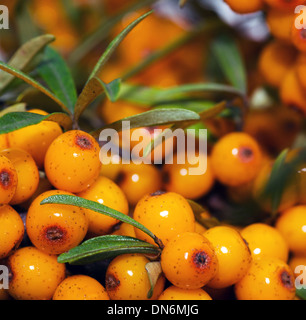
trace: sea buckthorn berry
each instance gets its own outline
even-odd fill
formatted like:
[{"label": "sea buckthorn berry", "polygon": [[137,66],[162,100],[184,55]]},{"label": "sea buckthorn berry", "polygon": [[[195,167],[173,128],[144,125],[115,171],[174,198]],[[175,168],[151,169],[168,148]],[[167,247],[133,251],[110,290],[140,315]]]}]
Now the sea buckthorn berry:
[{"label": "sea buckthorn berry", "polygon": [[[146,227],[162,241],[164,245],[173,237],[183,232],[194,232],[195,228],[195,219],[194,214],[187,200],[179,194],[171,192],[157,192],[155,193],[146,195],[136,205],[133,216],[134,219]],[[135,228],[136,237],[150,243],[154,244],[153,239],[139,229]]]},{"label": "sea buckthorn berry", "polygon": [[37,248],[29,246],[18,249],[15,253],[10,256],[7,263],[10,271],[10,279],[8,292],[15,300],[51,300],[54,293],[57,287],[64,279],[66,275],[66,271],[65,264],[57,263],[57,255],[49,255],[38,250]]},{"label": "sea buckthorn berry", "polygon": [[279,93],[282,103],[289,107],[294,108],[300,111],[301,113],[306,114],[306,96],[305,91],[302,86],[297,75],[296,68],[292,68],[288,70],[288,71],[282,81],[279,91]]},{"label": "sea buckthorn berry", "polygon": [[303,28],[298,30],[294,24],[292,26],[292,31],[291,35],[292,39],[292,42],[297,49],[302,52],[306,52],[306,30]]},{"label": "sea buckthorn berry", "polygon": [[63,280],[56,289],[53,296],[53,300],[109,300],[109,297],[105,289],[102,284],[101,284],[95,279],[89,276],[85,275],[72,275]]},{"label": "sea buckthorn berry", "polygon": [[202,289],[183,289],[172,285],[163,291],[161,295],[159,296],[158,300],[212,300],[212,299],[208,293]]},{"label": "sea buckthorn berry", "polygon": [[[148,293],[151,288],[149,277],[145,267],[151,261],[144,256],[139,254],[123,254],[113,259],[109,265],[106,272],[105,284],[106,290],[111,300],[148,300]],[[164,289],[165,279],[162,274],[157,281],[153,291],[153,294],[150,300],[156,300]]]},{"label": "sea buckthorn berry", "polygon": [[200,234],[204,233],[207,229],[201,224],[199,222],[195,221],[195,232],[199,233]]},{"label": "sea buckthorn berry", "polygon": [[135,230],[133,226],[131,224],[125,223],[121,223],[118,229],[116,230],[111,234],[116,235],[128,236],[136,238]]},{"label": "sea buckthorn berry", "polygon": [[253,258],[269,257],[273,258],[277,258],[287,262],[289,253],[289,249],[287,243],[281,233],[275,228],[269,225],[262,223],[255,223],[250,225],[249,225],[242,229],[241,232],[242,237],[246,240],[252,253]]},{"label": "sea buckthorn berry", "polygon": [[254,138],[247,134],[242,132],[233,132],[221,138],[214,146],[211,155],[211,161],[213,170],[218,180],[225,185],[236,186],[244,184],[254,179],[257,175],[262,165],[262,153],[258,144]]},{"label": "sea buckthorn berry", "polygon": [[[196,155],[195,158],[192,154],[187,157],[187,153],[183,164],[179,164],[177,160],[178,156],[174,156],[173,164],[165,164],[162,169],[163,181],[163,189],[170,192],[175,192],[180,194],[185,198],[194,200],[198,199],[206,194],[210,191],[214,184],[215,180],[215,176],[212,167],[210,158],[205,154]],[[206,161],[206,170],[200,168],[201,164],[198,157],[206,157],[207,161],[205,160],[202,166]],[[193,170],[198,170],[199,172],[190,173],[190,169]]]},{"label": "sea buckthorn berry", "polygon": [[15,168],[12,162],[8,158],[3,155],[0,154],[0,205],[6,204],[10,203],[10,202],[13,198],[17,189],[18,180],[18,176]]},{"label": "sea buckthorn berry", "polygon": [[64,133],[54,140],[49,147],[45,157],[45,170],[47,177],[53,186],[58,189],[74,193],[82,192],[88,188],[99,176],[101,168],[101,163],[99,157],[99,143],[89,134],[80,130],[72,130]]},{"label": "sea buckthorn berry", "polygon": [[238,231],[231,227],[227,226],[217,226],[207,230],[204,235],[212,245],[218,260],[218,274],[206,285],[213,288],[223,288],[228,287],[234,284],[244,277],[250,267],[252,260],[252,256],[249,247]]},{"label": "sea buckthorn berry", "polygon": [[31,155],[27,152],[20,149],[11,148],[0,151],[0,154],[8,158],[12,163],[17,173],[18,181],[17,188],[13,197],[9,204],[13,205],[17,205],[22,203],[26,201],[34,194],[38,187],[39,181],[39,171],[37,166],[34,160]]},{"label": "sea buckthorn berry", "polygon": [[52,190],[39,195],[33,202],[29,208],[26,218],[26,227],[28,236],[35,247],[44,252],[50,254],[60,254],[78,245],[84,238],[88,229],[88,219],[82,208],[67,205],[49,204],[41,205],[40,203],[49,196],[56,195],[72,195],[72,194],[64,191]]},{"label": "sea buckthorn berry", "polygon": [[302,273],[305,273],[306,271],[306,255],[301,256],[297,255],[294,255],[290,257],[288,264],[293,272],[296,279]]},{"label": "sea buckthorn berry", "polygon": [[9,147],[7,136],[7,134],[1,134],[0,137],[0,150],[5,149]]},{"label": "sea buckthorn berry", "polygon": [[231,0],[224,0],[231,8],[234,11],[241,14],[252,13],[263,9],[264,5],[264,0],[253,0],[249,1]]},{"label": "sea buckthorn berry", "polygon": [[149,193],[154,193],[162,188],[162,178],[161,173],[158,168],[153,165],[144,163],[138,164],[131,163],[129,164],[123,164],[122,168],[119,173],[115,181],[127,197],[128,201],[131,206],[135,206],[140,199],[144,196]]},{"label": "sea buckthorn berry", "polygon": [[12,207],[8,205],[3,205],[5,206],[0,206],[0,223],[1,227],[0,232],[0,259],[7,257],[11,253],[18,248],[23,238],[25,231],[23,221],[19,214]]},{"label": "sea buckthorn berry", "polygon": [[170,239],[163,249],[161,256],[161,267],[166,278],[174,285],[180,288],[187,289],[198,289],[206,285],[217,274],[218,268],[218,262],[217,257],[212,246],[204,236],[200,234],[192,232],[185,232],[187,233],[182,233]]},{"label": "sea buckthorn berry", "polygon": [[[28,152],[32,156],[40,170],[43,169],[44,163],[44,159],[48,148],[53,140],[57,137],[62,134],[62,130],[60,126],[55,122],[49,121],[42,121],[40,124],[33,125],[8,133],[7,137],[11,148],[19,148],[24,150]],[[33,109],[28,112],[44,115],[48,115],[48,113],[42,110]]]},{"label": "sea buckthorn berry", "polygon": [[235,284],[235,293],[238,300],[293,300],[295,296],[294,274],[288,265],[282,259],[263,257],[259,259],[254,259],[247,273],[239,282]]},{"label": "sea buckthorn berry", "polygon": [[289,250],[293,253],[297,255],[306,255],[306,205],[297,205],[284,211],[279,215],[275,224],[276,229],[282,234],[289,246]]},{"label": "sea buckthorn berry", "polygon": [[296,6],[300,5],[303,1],[299,0],[264,0],[270,7],[275,9],[287,11],[288,10],[294,10]]},{"label": "sea buckthorn berry", "polygon": [[[110,157],[110,161],[108,164],[104,163],[101,167],[100,174],[101,175],[110,179],[114,181],[117,177],[122,167],[122,160],[120,156],[118,155],[111,155]],[[103,152],[101,149],[100,154],[100,158],[102,157],[103,160]],[[106,154],[105,152],[105,156],[109,156]]]},{"label": "sea buckthorn berry", "polygon": [[[77,194],[77,196],[93,201],[97,202],[120,212],[128,216],[129,210],[129,205],[125,195],[119,187],[111,180],[100,175],[93,185],[83,192]],[[88,209],[84,209],[89,221],[88,232],[95,235],[102,235],[107,234],[111,232],[113,227],[120,221],[113,218],[96,212]]]},{"label": "sea buckthorn berry", "polygon": [[270,85],[275,87],[279,87],[283,78],[287,72],[289,68],[294,65],[297,57],[297,51],[292,45],[282,42],[278,40],[274,40],[266,45],[260,55],[259,59],[259,63],[258,67],[266,82]]}]

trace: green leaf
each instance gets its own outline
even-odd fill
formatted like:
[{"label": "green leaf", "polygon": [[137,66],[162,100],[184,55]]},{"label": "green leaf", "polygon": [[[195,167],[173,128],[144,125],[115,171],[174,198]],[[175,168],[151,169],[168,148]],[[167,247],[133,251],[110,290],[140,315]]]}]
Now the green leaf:
[{"label": "green leaf", "polygon": [[102,69],[113,53],[119,45],[132,29],[137,26],[140,22],[154,11],[149,11],[134,21],[130,24],[110,43],[97,63],[91,73],[76,103],[75,110],[75,116],[74,118],[77,122],[80,116],[89,105],[89,104],[93,102],[97,96],[98,96],[103,92],[104,86],[101,86],[101,82],[96,79],[98,79]]},{"label": "green leaf", "polygon": [[116,79],[108,83],[103,82],[102,80],[97,78],[97,79],[101,84],[101,85],[103,88],[106,95],[111,102],[115,102],[118,99],[120,90],[121,83],[121,79]]},{"label": "green leaf", "polygon": [[303,300],[306,300],[306,289],[304,288],[300,288],[302,289],[297,289],[296,291],[296,295]]},{"label": "green leaf", "polygon": [[98,137],[102,129],[113,129],[117,131],[117,132],[122,131],[122,121],[129,121],[130,129],[142,127],[158,126],[193,120],[200,120],[200,116],[196,113],[192,111],[179,108],[170,108],[168,109],[162,109],[152,110],[145,112],[132,116],[121,119],[113,123],[105,125],[104,127],[91,133],[94,137]]},{"label": "green leaf", "polygon": [[120,212],[106,206],[93,201],[88,200],[77,196],[63,195],[56,195],[48,197],[41,202],[42,205],[52,203],[56,204],[71,205],[83,208],[92,210],[99,213],[109,216],[113,218],[129,224],[139,229],[151,237],[154,241],[158,241],[157,237],[148,229],[144,226],[136,221],[132,218]]},{"label": "green leaf", "polygon": [[71,264],[76,265],[86,264],[111,258],[115,257],[122,254],[133,253],[149,254],[160,255],[160,249],[156,246],[141,240],[132,237],[115,235],[106,235],[93,238],[83,242],[82,244],[69,250],[69,251],[58,256],[58,262],[63,263],[67,263]]},{"label": "green leaf", "polygon": [[38,73],[58,99],[62,101],[69,109],[72,114],[77,100],[77,91],[75,85],[74,80],[70,71],[65,61],[59,53],[51,47],[47,47],[45,51],[45,55],[44,59],[37,69]]},{"label": "green leaf", "polygon": [[[37,54],[41,52],[45,47],[47,45],[51,42],[55,40],[55,36],[47,34],[32,39],[21,46],[7,63],[10,66],[19,70],[24,71],[29,65]],[[2,91],[13,81],[15,77],[7,72],[1,71],[0,74],[0,91]]]},{"label": "green leaf", "polygon": [[247,80],[245,67],[240,53],[239,49],[236,44],[234,38],[226,34],[220,34],[212,40],[211,49],[213,54],[216,58],[223,72],[227,79],[231,84],[242,92],[246,94],[247,86]]},{"label": "green leaf", "polygon": [[68,107],[50,91],[35,80],[21,71],[9,66],[6,64],[0,61],[0,69],[22,80],[30,85],[35,88],[39,90],[56,102],[62,109],[64,112],[65,110],[68,114],[72,114],[71,113]]},{"label": "green leaf", "polygon": [[33,113],[27,112],[10,112],[0,117],[0,134],[3,134],[11,132],[28,126],[37,124],[43,121],[52,121],[56,122],[60,125],[66,129],[70,128],[72,123],[71,119],[67,114],[63,113],[53,113],[45,116]]}]

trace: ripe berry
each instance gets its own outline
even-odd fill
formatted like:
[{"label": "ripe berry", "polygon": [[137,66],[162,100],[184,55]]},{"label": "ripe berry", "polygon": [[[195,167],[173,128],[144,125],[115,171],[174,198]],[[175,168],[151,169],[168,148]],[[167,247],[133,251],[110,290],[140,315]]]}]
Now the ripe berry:
[{"label": "ripe berry", "polygon": [[49,147],[45,157],[45,171],[48,178],[52,185],[57,189],[75,193],[81,192],[87,189],[98,177],[101,169],[101,165],[99,157],[99,145],[93,137],[87,133],[79,130],[72,130],[64,133],[54,140]]},{"label": "ripe berry", "polygon": [[207,230],[204,235],[212,245],[218,260],[218,264],[219,266],[217,275],[207,284],[209,287],[216,288],[223,288],[228,287],[234,284],[244,277],[248,270],[251,264],[252,256],[247,244],[238,231],[231,227],[227,226],[217,226]]},{"label": "ripe berry", "polygon": [[7,257],[11,253],[18,248],[23,238],[25,231],[23,221],[19,214],[12,207],[8,205],[0,206],[0,226],[1,224],[0,233],[0,259]]},{"label": "ripe berry", "polygon": [[12,205],[17,205],[22,203],[26,201],[34,194],[37,189],[39,182],[39,173],[38,168],[34,160],[31,155],[27,152],[20,149],[11,148],[0,151],[0,154],[8,158],[12,163],[17,173],[18,180],[17,187],[16,191],[10,203]]},{"label": "ripe berry", "polygon": [[217,274],[218,266],[218,261],[216,255],[212,246],[204,236],[193,232],[185,232],[171,238],[164,248],[161,255],[161,267],[166,278],[175,286],[184,289],[199,289],[208,283]]},{"label": "ripe berry", "polygon": [[85,275],[74,275],[68,277],[62,281],[56,289],[53,296],[53,300],[109,300],[108,294],[103,286],[95,279],[89,276]]},{"label": "ripe berry", "polygon": [[15,168],[12,162],[8,158],[3,155],[0,154],[0,205],[8,204],[13,198],[17,189],[18,180],[18,176]]},{"label": "ripe berry", "polygon": [[[145,268],[146,264],[150,261],[145,256],[138,254],[125,254],[118,256],[112,260],[107,269],[105,283],[107,292],[111,300],[148,300],[148,293],[151,287],[148,274]],[[156,300],[164,289],[165,279],[162,274],[156,282],[151,300]]]},{"label": "ripe berry", "polygon": [[235,284],[235,293],[238,300],[293,300],[295,296],[294,276],[292,271],[288,265],[284,261],[274,258],[263,257],[263,258],[253,260],[252,264],[247,273],[240,281]]},{"label": "ripe berry", "polygon": [[78,245],[84,238],[88,229],[88,219],[82,208],[67,205],[49,204],[41,205],[42,200],[50,196],[62,194],[65,195],[73,195],[70,193],[57,190],[54,190],[43,193],[34,200],[29,209],[26,218],[26,227],[28,236],[35,247],[44,252],[50,254],[60,254]]},{"label": "ripe berry", "polygon": [[7,134],[1,134],[0,137],[0,150],[1,150],[5,149],[9,147],[7,136]]},{"label": "ripe berry", "polygon": [[158,300],[212,300],[212,299],[209,294],[202,289],[203,288],[197,289],[184,289],[176,287],[172,285],[163,291],[161,295],[159,296]]},{"label": "ripe berry", "polygon": [[[119,187],[111,180],[103,176],[99,176],[97,180],[86,190],[82,192],[77,194],[80,197],[84,198],[88,200],[95,201],[120,212],[127,215],[129,212],[129,207],[128,202],[125,195]],[[101,235],[110,233],[112,229],[119,221],[111,217],[95,212],[91,210],[85,209],[86,214],[89,220],[89,224],[88,231],[92,234],[97,235]]]},{"label": "ripe berry", "polygon": [[[162,241],[164,245],[173,237],[182,232],[194,232],[195,226],[195,219],[194,214],[187,200],[179,194],[171,192],[157,192],[155,193],[146,195],[136,205],[133,216],[134,219],[146,227]],[[153,239],[137,228],[135,228],[135,233],[138,238],[148,242],[154,244]]]},{"label": "ripe berry", "polygon": [[255,178],[261,168],[262,162],[262,153],[258,144],[252,137],[245,133],[241,132],[233,132],[223,137],[214,145],[211,156],[212,167],[217,179],[225,185],[236,186],[247,183]]},{"label": "ripe berry", "polygon": [[66,271],[65,264],[61,264],[57,262],[57,256],[53,255],[49,255],[40,251],[34,247],[23,247],[18,250],[8,258],[8,265],[10,272],[10,279],[8,292],[15,300],[50,300],[61,281],[63,281],[66,275]]},{"label": "ripe berry", "polygon": [[241,14],[252,13],[263,9],[264,5],[264,0],[253,0],[249,1],[233,0],[224,0],[231,8],[234,11]]}]

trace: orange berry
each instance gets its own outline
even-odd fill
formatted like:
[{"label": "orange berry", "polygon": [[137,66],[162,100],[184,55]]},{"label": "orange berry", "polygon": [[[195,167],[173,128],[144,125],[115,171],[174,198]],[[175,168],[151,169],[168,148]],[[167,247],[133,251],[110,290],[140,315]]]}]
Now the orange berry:
[{"label": "orange berry", "polygon": [[141,198],[147,194],[156,192],[162,188],[162,178],[160,170],[156,167],[154,165],[141,163],[142,164],[138,164],[131,163],[127,165],[123,164],[121,169],[115,181],[127,197],[128,201],[131,206],[135,206]]},{"label": "orange berry", "polygon": [[66,275],[66,271],[65,264],[61,264],[57,262],[57,256],[53,255],[49,255],[40,251],[34,247],[24,247],[19,249],[8,258],[8,266],[11,274],[8,292],[15,300],[51,300],[54,293],[57,287],[64,279]]},{"label": "orange berry", "polygon": [[10,203],[10,202],[13,198],[17,189],[18,179],[18,175],[14,166],[12,162],[8,158],[1,154],[0,155],[0,205],[6,204]]},{"label": "orange berry", "polygon": [[192,232],[185,232],[173,237],[168,241],[163,250],[161,256],[161,267],[166,278],[174,285],[180,288],[187,289],[199,289],[208,283],[217,274],[218,266],[218,261],[216,255],[212,246],[204,236],[200,234]]},{"label": "orange berry", "polygon": [[9,147],[7,136],[7,134],[0,134],[0,150],[5,149]]},{"label": "orange berry", "polygon": [[89,276],[85,275],[74,275],[68,277],[62,281],[56,289],[53,296],[53,300],[109,300],[108,294],[103,286],[95,279]]},{"label": "orange berry", "polygon": [[212,300],[212,299],[209,294],[202,289],[184,289],[176,287],[172,285],[163,291],[161,295],[159,296],[158,300]]},{"label": "orange berry", "polygon": [[[183,232],[194,232],[195,226],[195,219],[194,214],[187,200],[180,195],[172,192],[158,192],[146,195],[136,205],[133,216],[135,220],[146,227],[162,241],[165,246],[170,239]],[[136,237],[147,242],[154,244],[154,241],[146,234],[137,228],[135,228]]]},{"label": "orange berry", "polygon": [[[104,164],[101,166],[100,175],[101,175],[110,179],[114,181],[117,177],[122,167],[122,161],[120,156],[118,155],[113,155],[111,156],[110,157],[110,161],[108,164]],[[103,159],[103,154],[101,150],[100,157],[102,157]]]},{"label": "orange berry", "polygon": [[[299,275],[300,275],[303,270],[303,273],[306,272],[306,257],[305,255],[301,256],[297,255],[293,255],[289,260],[288,264],[293,272],[296,279]],[[301,266],[303,267],[300,267]],[[300,268],[297,268],[298,267]]]},{"label": "orange berry", "polygon": [[0,259],[7,257],[11,253],[18,248],[23,238],[25,231],[24,224],[22,219],[18,213],[12,207],[8,205],[3,205],[5,206],[0,206],[0,223],[1,227],[0,232]]},{"label": "orange berry", "polygon": [[204,235],[212,245],[213,248],[217,257],[219,267],[217,274],[207,285],[208,287],[217,288],[223,288],[228,287],[236,283],[241,279],[242,279],[247,272],[251,264],[252,256],[249,247],[238,231],[231,227],[227,226],[217,226],[207,230]]},{"label": "orange berry", "polygon": [[277,230],[281,233],[288,244],[289,250],[293,253],[297,255],[306,255],[306,205],[296,205],[282,212],[277,219],[275,226]]},{"label": "orange berry", "polygon": [[[112,260],[107,269],[105,283],[107,292],[111,300],[148,300],[147,296],[151,287],[148,274],[145,268],[146,264],[151,261],[141,254],[124,254],[119,256],[118,256]],[[165,279],[163,275],[161,275],[158,280],[154,288],[153,295],[149,300],[156,300],[164,289]]]},{"label": "orange berry", "polygon": [[53,186],[58,189],[74,193],[82,192],[88,188],[98,178],[101,168],[101,163],[99,157],[99,143],[89,134],[80,130],[72,130],[62,134],[52,142],[46,154],[45,161],[45,170],[47,177]]},{"label": "orange berry", "polygon": [[29,208],[26,218],[26,227],[28,236],[35,247],[44,252],[50,254],[59,254],[65,252],[79,244],[84,238],[88,229],[88,219],[82,208],[67,205],[53,204],[49,204],[41,205],[42,200],[53,195],[72,195],[72,194],[64,191],[52,190],[39,195],[33,202]]},{"label": "orange berry", "polygon": [[244,184],[254,179],[260,170],[262,163],[262,153],[258,144],[254,138],[247,134],[242,132],[234,132],[228,134],[217,141],[213,148],[211,155],[211,161],[213,170],[218,180],[225,185],[236,186]]},{"label": "orange berry", "polygon": [[253,0],[249,1],[233,0],[224,0],[231,8],[234,11],[241,14],[251,13],[262,10],[264,7],[264,0]]},{"label": "orange berry", "polygon": [[[184,164],[179,164],[177,160],[179,156],[175,155],[173,160],[173,164],[165,164],[162,169],[163,181],[163,187],[166,191],[179,193],[186,198],[196,200],[203,196],[209,192],[213,186],[215,181],[215,176],[212,167],[210,158],[203,154],[203,155],[197,155],[195,159],[195,157],[185,156]],[[200,172],[201,168],[199,168],[199,174],[196,173],[190,174],[190,168],[196,169],[200,166],[200,162],[194,164],[194,161],[199,159],[199,157],[206,157],[207,161],[206,165],[207,165],[205,173]]]},{"label": "orange berry", "polygon": [[133,226],[127,223],[121,223],[118,229],[116,230],[111,234],[116,235],[128,236],[136,238],[135,230]]},{"label": "orange berry", "polygon": [[[9,133],[7,135],[10,147],[13,148],[19,148],[24,150],[31,154],[37,165],[41,169],[43,169],[44,163],[44,159],[48,148],[53,140],[57,137],[62,134],[62,130],[60,126],[55,122],[49,121],[42,121],[41,123],[23,128]],[[48,115],[48,113],[42,110],[33,109],[28,112],[44,115]]]},{"label": "orange berry", "polygon": [[11,201],[10,202],[11,205],[17,205],[22,203],[26,201],[34,194],[38,187],[39,181],[39,171],[37,166],[34,160],[31,155],[27,152],[20,149],[11,148],[0,151],[0,154],[5,156],[11,161],[17,173],[18,181],[17,188]]},{"label": "orange berry", "polygon": [[269,5],[272,8],[274,9],[286,11],[294,11],[295,7],[301,4],[303,1],[299,0],[264,0],[268,6]]},{"label": "orange berry", "polygon": [[295,296],[294,276],[289,266],[283,261],[279,259],[263,257],[265,258],[254,259],[247,273],[239,282],[235,284],[235,292],[238,300],[293,300]]},{"label": "orange berry", "polygon": [[292,45],[284,43],[278,40],[274,40],[266,45],[260,55],[259,59],[259,63],[258,67],[266,82],[270,85],[276,87],[280,86],[283,78],[286,74],[289,68],[293,66],[296,60],[297,55],[297,51]]},{"label": "orange berry", "polygon": [[288,258],[289,254],[289,249],[287,243],[281,233],[275,228],[269,225],[262,223],[254,223],[247,226],[241,230],[241,234],[243,238],[247,241],[249,247],[252,253],[253,258],[259,258],[264,257],[277,258],[286,262]]},{"label": "orange berry", "polygon": [[[86,190],[82,192],[77,194],[77,196],[93,201],[97,202],[120,212],[128,216],[129,211],[129,207],[128,202],[125,195],[115,182],[103,176],[99,176],[95,183]],[[120,221],[113,218],[96,212],[91,210],[85,209],[85,212],[89,220],[88,231],[92,234],[96,235],[100,235],[107,234],[111,232],[113,227]]]}]

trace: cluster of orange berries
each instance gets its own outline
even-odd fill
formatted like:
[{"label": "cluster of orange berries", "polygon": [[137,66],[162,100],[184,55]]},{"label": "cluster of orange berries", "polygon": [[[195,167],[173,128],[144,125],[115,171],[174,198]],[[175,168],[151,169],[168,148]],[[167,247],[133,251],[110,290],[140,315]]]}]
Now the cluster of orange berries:
[{"label": "cluster of orange berries", "polygon": [[[66,266],[57,261],[57,256],[75,247],[88,238],[109,234],[131,236],[154,244],[153,240],[139,229],[110,217],[74,206],[53,204],[39,205],[43,199],[55,194],[74,195],[98,202],[132,217],[146,227],[160,239],[163,245],[161,255],[158,259],[162,271],[156,283],[151,299],[167,300],[192,299],[212,300],[218,292],[233,288],[237,299],[295,299],[295,280],[294,267],[299,263],[304,263],[306,242],[305,231],[305,205],[294,205],[282,210],[274,225],[256,223],[240,228],[223,223],[214,227],[206,228],[196,221],[194,212],[188,200],[201,198],[212,189],[216,181],[230,188],[244,187],[255,182],[266,162],[259,144],[249,135],[243,132],[236,132],[225,135],[217,142],[209,153],[207,171],[198,177],[182,174],[190,165],[164,165],[161,169],[153,165],[119,164],[101,165],[99,157],[100,148],[96,140],[89,134],[80,130],[63,131],[56,123],[44,121],[39,124],[20,129],[2,136],[0,178],[1,196],[0,219],[1,223],[0,240],[0,257],[10,272],[9,289],[1,289],[1,298],[26,299],[90,299],[114,300],[127,299],[142,300],[147,299],[151,285],[146,266],[154,258],[141,254],[123,254],[113,259],[107,267],[104,284],[93,277],[85,274],[71,274]],[[19,207],[27,210],[25,223],[17,211]],[[29,238],[30,244],[20,245],[25,235]],[[42,110],[30,110],[42,114]]]}]

